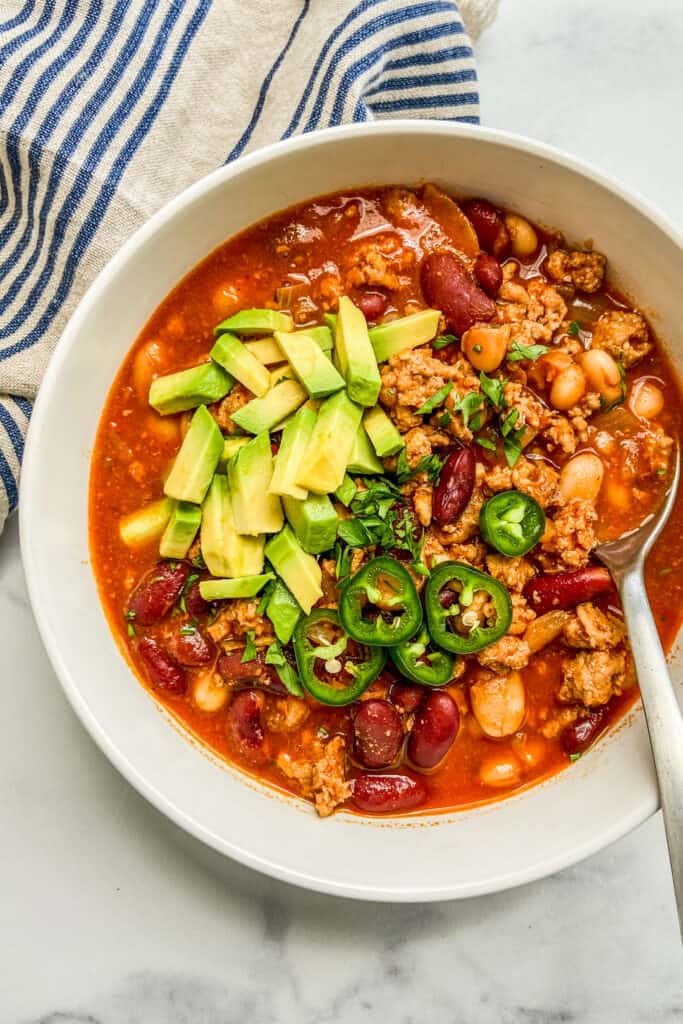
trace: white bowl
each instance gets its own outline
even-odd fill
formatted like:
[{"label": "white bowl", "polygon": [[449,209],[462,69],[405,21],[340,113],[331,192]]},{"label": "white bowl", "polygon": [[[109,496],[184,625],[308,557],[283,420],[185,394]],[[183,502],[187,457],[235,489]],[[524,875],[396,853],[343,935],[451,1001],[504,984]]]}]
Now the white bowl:
[{"label": "white bowl", "polygon": [[574,863],[620,837],[657,809],[657,793],[642,713],[638,710],[570,770],[517,796],[471,811],[402,820],[370,820],[342,813],[322,822],[304,802],[279,795],[212,757],[186,736],[136,680],[113,639],[103,613],[89,561],[87,503],[90,454],[105,397],[123,357],[152,311],[184,274],[225,239],[262,217],[315,195],[360,185],[435,181],[456,193],[483,195],[565,231],[571,241],[591,239],[607,255],[623,289],[635,296],[675,355],[681,357],[680,284],[683,279],[682,241],[663,216],[619,185],[569,156],[534,142],[498,132],[439,122],[398,121],[329,130],[271,146],[207,176],[161,210],[121,249],[95,282],[69,323],[46,374],[32,418],[23,470],[20,519],[23,556],[31,601],[46,648],[65,691],[82,722],[110,760],[146,798],[188,832],[219,851],[268,874],[313,889],[361,899],[419,901],[469,896],[524,883]]}]

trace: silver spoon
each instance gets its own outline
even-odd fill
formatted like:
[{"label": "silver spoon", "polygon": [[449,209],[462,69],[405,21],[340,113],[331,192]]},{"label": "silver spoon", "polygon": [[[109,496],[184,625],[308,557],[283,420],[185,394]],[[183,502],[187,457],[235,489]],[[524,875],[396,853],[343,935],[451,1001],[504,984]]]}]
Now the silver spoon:
[{"label": "silver spoon", "polygon": [[624,616],[627,626],[653,755],[666,834],[681,932],[683,939],[683,718],[671,680],[646,593],[643,573],[645,560],[666,522],[674,504],[680,476],[680,450],[677,444],[673,476],[665,499],[656,513],[652,514],[641,527],[619,539],[599,545],[594,553],[609,570],[619,590]]}]

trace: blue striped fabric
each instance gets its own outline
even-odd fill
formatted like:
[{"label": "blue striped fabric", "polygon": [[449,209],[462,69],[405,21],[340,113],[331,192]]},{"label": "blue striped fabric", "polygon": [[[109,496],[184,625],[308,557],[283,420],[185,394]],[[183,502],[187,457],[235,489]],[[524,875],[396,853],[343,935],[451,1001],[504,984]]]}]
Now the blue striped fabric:
[{"label": "blue striped fabric", "polygon": [[17,504],[19,474],[31,404],[50,355],[73,309],[97,273],[126,238],[168,199],[206,172],[268,141],[340,123],[401,115],[478,121],[477,77],[470,42],[454,0],[249,0],[87,0],[11,0],[3,5],[0,40],[0,526]]}]

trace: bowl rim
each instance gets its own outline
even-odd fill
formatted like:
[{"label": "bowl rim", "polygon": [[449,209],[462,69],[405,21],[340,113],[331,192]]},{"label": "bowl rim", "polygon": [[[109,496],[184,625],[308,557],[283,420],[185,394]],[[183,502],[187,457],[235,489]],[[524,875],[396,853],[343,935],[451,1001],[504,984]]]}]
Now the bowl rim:
[{"label": "bowl rim", "polygon": [[593,165],[558,148],[512,132],[459,123],[429,119],[421,120],[398,119],[338,126],[272,143],[214,170],[168,201],[123,244],[93,281],[69,319],[49,361],[33,408],[25,448],[21,479],[19,515],[20,545],[30,603],[42,642],[65,695],[86,730],[111,763],[140,794],[181,829],[218,852],[271,877],[318,892],[355,899],[394,902],[422,902],[462,898],[500,891],[537,880],[578,862],[618,840],[655,813],[660,803],[654,782],[639,801],[619,819],[595,831],[590,840],[532,862],[528,866],[488,883],[454,882],[448,886],[397,889],[338,882],[292,869],[254,854],[237,843],[216,834],[175,805],[171,799],[150,783],[111,740],[81,693],[62,654],[59,638],[53,631],[43,608],[31,543],[32,515],[29,499],[37,466],[38,441],[63,361],[79,333],[81,322],[123,264],[178,211],[221,183],[277,156],[282,152],[313,148],[334,138],[341,140],[366,134],[375,135],[405,133],[413,137],[444,134],[476,139],[524,152],[562,166],[619,196],[655,225],[675,245],[683,251],[683,235],[661,209],[638,192]]}]

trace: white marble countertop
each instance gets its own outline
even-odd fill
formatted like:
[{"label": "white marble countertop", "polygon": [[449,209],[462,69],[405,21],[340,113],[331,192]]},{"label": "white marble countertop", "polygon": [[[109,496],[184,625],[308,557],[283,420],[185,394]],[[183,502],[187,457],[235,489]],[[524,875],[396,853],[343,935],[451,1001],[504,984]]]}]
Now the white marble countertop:
[{"label": "white marble countertop", "polygon": [[[0,1021],[4,1024],[135,1024],[290,1024],[465,1021],[469,1024],[629,1024],[679,1021],[683,1015],[682,963],[661,821],[657,817],[613,847],[560,875],[514,891],[460,903],[413,906],[362,905],[298,891],[208,854],[175,831],[124,782],[90,741],[63,698],[32,621],[19,560],[16,523],[11,523],[0,541],[0,695]],[[586,157],[647,194],[683,226],[681,101],[683,97],[683,4],[678,0],[573,0],[504,0],[498,20],[478,44],[484,122],[558,144]]]}]

